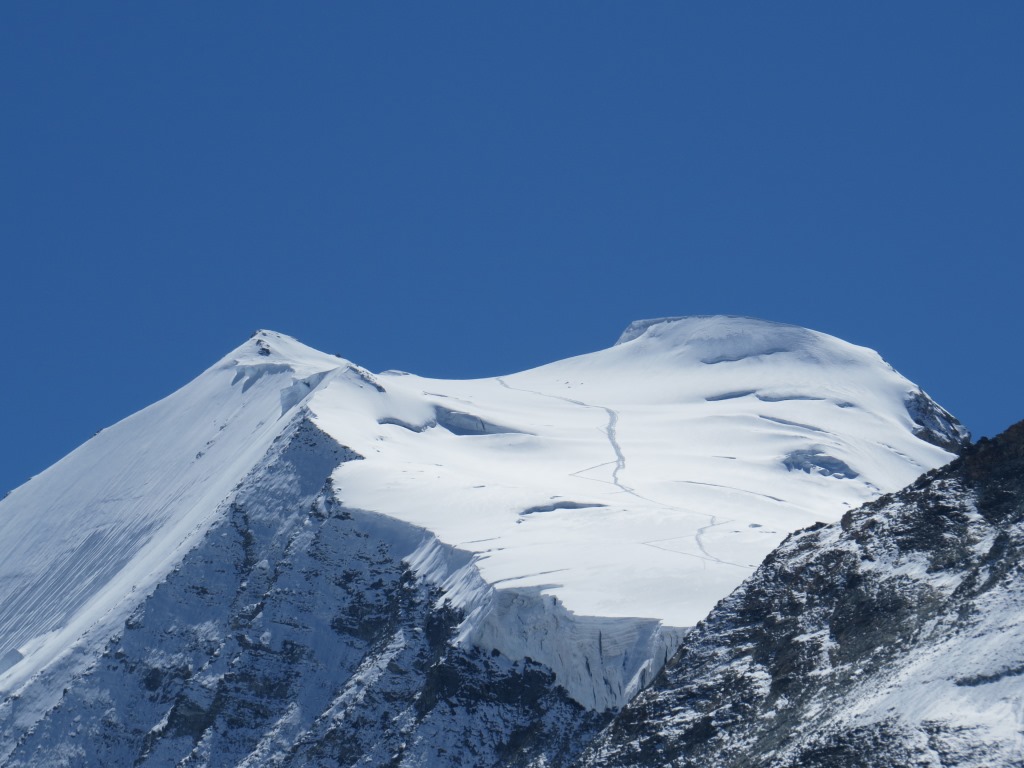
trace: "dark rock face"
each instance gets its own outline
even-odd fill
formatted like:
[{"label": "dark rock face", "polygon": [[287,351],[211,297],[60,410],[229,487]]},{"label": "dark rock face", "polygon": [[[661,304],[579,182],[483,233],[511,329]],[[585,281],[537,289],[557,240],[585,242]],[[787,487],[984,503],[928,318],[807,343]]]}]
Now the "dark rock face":
[{"label": "dark rock face", "polygon": [[784,458],[783,463],[789,471],[802,471],[812,474],[819,474],[838,478],[853,479],[859,476],[847,463],[827,454],[821,446],[814,446],[807,449],[792,452]]},{"label": "dark rock face", "polygon": [[792,535],[754,575],[699,625],[657,680],[616,718],[580,761],[580,766],[829,766],[1024,766],[1024,439],[1024,421],[994,440],[980,441],[947,467],[928,473],[909,488],[849,512],[837,526],[817,526]]},{"label": "dark rock face", "polygon": [[[527,661],[518,663],[450,644],[463,617],[400,560],[411,544],[400,537],[420,534],[376,529],[371,515],[343,507],[327,478],[339,463],[361,458],[304,420],[282,438],[234,496],[226,516],[147,599],[94,667],[67,688],[59,705],[21,739],[5,766],[267,766],[492,766],[567,765],[609,719],[587,711],[567,697],[547,669]],[[4,721],[16,727],[18,701],[8,700]]]},{"label": "dark rock face", "polygon": [[909,394],[905,402],[908,414],[916,426],[913,431],[918,438],[956,454],[960,453],[969,444],[970,434],[962,424],[920,389]]}]

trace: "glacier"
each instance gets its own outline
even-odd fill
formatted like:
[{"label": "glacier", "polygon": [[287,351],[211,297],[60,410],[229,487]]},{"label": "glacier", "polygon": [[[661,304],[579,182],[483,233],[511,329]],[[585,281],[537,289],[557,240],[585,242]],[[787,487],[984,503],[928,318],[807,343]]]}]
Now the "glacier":
[{"label": "glacier", "polygon": [[[0,502],[0,756],[25,753],[41,734],[68,731],[60,704],[91,689],[90,702],[118,700],[104,660],[116,664],[128,636],[160,644],[165,633],[186,633],[190,655],[170,640],[162,661],[142,654],[156,670],[188,669],[188,681],[227,679],[217,659],[234,642],[239,658],[259,647],[280,655],[303,643],[320,667],[349,670],[315,696],[312,671],[299,712],[278,713],[228,752],[258,765],[281,745],[310,738],[328,712],[352,712],[355,680],[380,680],[404,653],[437,654],[417,624],[448,616],[444,646],[459,649],[465,665],[548,676],[565,697],[545,699],[544,717],[578,719],[618,710],[650,682],[694,626],[794,530],[837,520],[847,511],[950,461],[969,436],[958,422],[873,351],[804,328],[741,317],[700,316],[638,321],[611,348],[500,377],[461,381],[429,379],[394,370],[376,374],[273,331],[260,331],[182,389],[102,432]],[[376,577],[356,584],[388,594],[387,642],[367,656],[330,647],[330,593],[318,547],[334,569],[347,569],[330,551],[377,563]],[[155,703],[146,755],[172,754],[182,738],[200,761],[218,752],[206,732],[174,731],[184,706],[181,691],[174,709]],[[303,598],[275,618],[267,605],[301,571]],[[289,610],[310,616],[299,641],[285,627]],[[405,572],[417,585],[418,603],[398,600]],[[247,640],[229,639],[225,628],[242,622]],[[135,698],[101,712],[142,709]],[[175,618],[159,629],[151,615]],[[415,738],[429,741],[422,719]],[[342,629],[363,634],[372,623]],[[342,598],[362,600],[351,588]]]}]

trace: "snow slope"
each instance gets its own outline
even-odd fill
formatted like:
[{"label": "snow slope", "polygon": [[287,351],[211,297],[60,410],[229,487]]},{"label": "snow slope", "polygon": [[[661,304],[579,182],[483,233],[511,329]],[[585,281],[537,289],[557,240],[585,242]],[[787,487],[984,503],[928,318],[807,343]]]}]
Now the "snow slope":
[{"label": "snow slope", "polygon": [[[546,664],[577,701],[596,709],[622,706],[674,650],[683,634],[744,579],[789,532],[817,521],[834,521],[848,508],[898,487],[953,457],[947,450],[967,438],[961,427],[874,352],[810,330],[739,317],[691,317],[633,323],[615,347],[508,376],[470,381],[434,380],[396,372],[375,375],[274,332],[262,331],[173,395],[109,428],[0,502],[0,693],[27,693],[34,677],[57,664],[65,677],[85,668],[136,608],[226,514],[233,495],[286,428],[305,417],[362,460],[343,462],[331,478],[341,502],[401,526],[407,562],[443,589],[445,598],[466,614],[458,641]],[[60,695],[57,679],[23,715],[26,724]]]}]

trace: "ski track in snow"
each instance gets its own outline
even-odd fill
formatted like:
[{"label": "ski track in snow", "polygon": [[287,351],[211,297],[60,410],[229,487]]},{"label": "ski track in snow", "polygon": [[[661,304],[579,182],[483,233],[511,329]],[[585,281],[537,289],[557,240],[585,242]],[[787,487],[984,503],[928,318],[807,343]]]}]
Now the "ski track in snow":
[{"label": "ski track in snow", "polygon": [[686,483],[694,485],[699,485],[716,488],[721,488],[760,497],[769,499],[776,502],[783,503],[787,503],[784,499],[767,494],[727,485],[691,480],[678,480],[674,482]]},{"label": "ski track in snow", "polygon": [[[687,514],[701,514],[709,517],[709,524],[698,529],[694,536],[694,542],[703,554],[705,560],[726,565],[752,570],[751,566],[721,559],[711,553],[705,545],[702,538],[706,530],[732,521],[727,520],[719,522],[714,514],[698,513],[665,503],[640,494],[633,488],[622,483],[619,476],[626,466],[626,458],[617,437],[618,413],[610,407],[591,404],[575,399],[534,390],[510,386],[502,377],[496,377],[496,381],[506,389],[523,392],[567,402],[584,408],[600,410],[606,413],[608,420],[604,430],[615,456],[615,460],[577,471],[570,474],[577,476],[584,472],[615,463],[611,483],[623,492],[636,498],[670,510]],[[662,550],[695,557],[700,556],[660,547],[654,547]],[[650,542],[641,542],[648,546],[655,546]]]},{"label": "ski track in snow", "polygon": [[584,408],[600,410],[604,412],[608,418],[607,424],[603,428],[615,456],[615,460],[573,472],[570,476],[577,476],[586,471],[611,464],[616,464],[610,482],[624,492],[639,499],[664,506],[668,506],[638,494],[634,489],[623,484],[619,478],[619,474],[625,469],[626,458],[618,441],[616,431],[619,416],[617,412],[608,407],[591,404],[575,399],[534,390],[515,387],[510,386],[503,378],[497,376],[495,380],[506,389],[523,392],[566,402]]},{"label": "ski track in snow", "polygon": [[695,541],[700,550],[709,558],[715,562],[752,570],[753,566],[746,565],[724,560],[715,556],[708,551],[703,541],[703,536],[706,531],[712,528],[732,522],[731,520],[718,521],[715,515],[711,515],[709,524],[698,529],[695,535]]}]

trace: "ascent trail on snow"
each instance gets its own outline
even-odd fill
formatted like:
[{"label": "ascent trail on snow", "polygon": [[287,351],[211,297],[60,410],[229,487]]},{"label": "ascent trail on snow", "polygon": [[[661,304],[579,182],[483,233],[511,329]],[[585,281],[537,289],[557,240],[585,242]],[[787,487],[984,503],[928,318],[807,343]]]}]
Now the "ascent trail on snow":
[{"label": "ascent trail on snow", "polygon": [[[604,431],[616,457],[614,461],[577,471],[569,474],[578,475],[589,470],[612,464],[616,464],[611,476],[611,483],[623,492],[643,501],[653,503],[670,510],[691,512],[653,499],[638,493],[635,489],[620,482],[619,473],[625,469],[626,458],[617,439],[616,430],[619,417],[616,411],[606,406],[590,404],[574,399],[533,390],[512,387],[500,377],[494,379],[502,386],[506,388],[564,401],[581,407],[602,410],[607,414],[608,418]],[[748,569],[752,567],[728,561],[715,556],[708,551],[702,540],[702,536],[705,531],[718,525],[728,524],[729,520],[719,522],[714,514],[708,514],[709,524],[698,529],[694,536],[695,543],[706,559],[719,563]],[[684,555],[690,553],[683,553],[658,547],[658,548]],[[652,547],[653,542],[643,542]]]},{"label": "ascent trail on snow", "polygon": [[[641,499],[649,501],[635,492],[633,488],[623,485],[619,480],[619,474],[625,467],[626,459],[616,437],[616,427],[618,420],[618,414],[610,408],[586,403],[575,399],[528,389],[512,387],[502,377],[498,377],[494,380],[507,389],[529,393],[544,397],[548,397],[566,402],[580,407],[604,411],[607,416],[608,420],[603,430],[606,435],[615,456],[615,460],[596,466],[616,465],[612,473],[611,483],[624,492]],[[575,475],[597,467],[590,468],[571,473]]]}]

